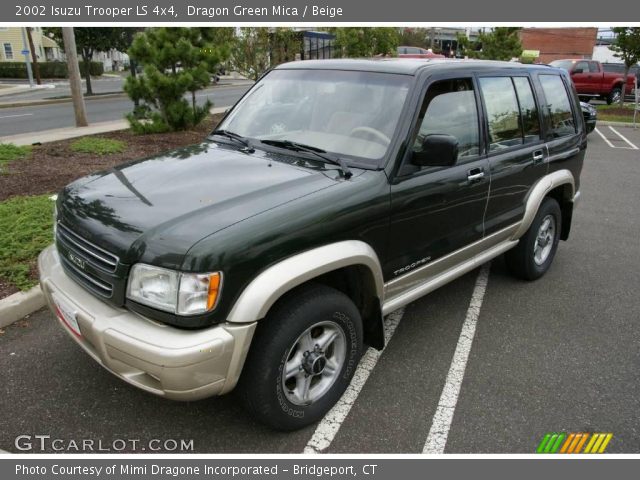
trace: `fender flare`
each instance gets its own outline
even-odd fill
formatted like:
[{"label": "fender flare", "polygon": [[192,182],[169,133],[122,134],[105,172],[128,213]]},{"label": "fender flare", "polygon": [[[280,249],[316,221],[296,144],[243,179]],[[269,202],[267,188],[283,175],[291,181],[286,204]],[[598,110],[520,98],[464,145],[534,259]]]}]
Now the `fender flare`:
[{"label": "fender flare", "polygon": [[276,301],[293,288],[321,275],[348,266],[364,266],[371,272],[375,287],[377,297],[382,301],[384,293],[384,282],[381,266],[376,253],[367,243],[357,240],[347,240],[326,245],[291,256],[269,267],[252,280],[239,296],[226,320],[231,323],[245,323],[263,319]]},{"label": "fender flare", "polygon": [[525,212],[521,222],[511,239],[516,240],[522,237],[530,227],[537,212],[542,202],[548,193],[555,188],[562,185],[571,185],[571,200],[575,195],[575,181],[572,173],[566,169],[562,169],[549,174],[541,178],[532,188],[529,193],[526,201]]}]

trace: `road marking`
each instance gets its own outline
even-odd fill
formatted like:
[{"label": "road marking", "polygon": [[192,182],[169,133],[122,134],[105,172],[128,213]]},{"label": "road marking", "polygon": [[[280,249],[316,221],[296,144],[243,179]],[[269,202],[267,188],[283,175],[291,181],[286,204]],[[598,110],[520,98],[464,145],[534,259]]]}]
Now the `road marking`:
[{"label": "road marking", "polygon": [[612,148],[617,148],[600,132],[598,128],[595,128],[595,132]]},{"label": "road marking", "polygon": [[[313,435],[304,449],[304,454],[315,454],[320,453],[329,447],[358,397],[384,350],[380,351],[370,348],[364,354],[348,387],[340,399],[324,417],[318,425]],[[395,331],[404,313],[404,307],[386,316],[384,327],[385,348]]]},{"label": "road marking", "polygon": [[629,145],[635,150],[638,150],[639,148],[631,142],[625,137],[615,129],[611,126],[608,128],[616,134]]},{"label": "road marking", "polygon": [[25,114],[19,114],[3,116],[0,116],[0,119],[5,118],[21,117],[26,116],[31,116],[35,114],[31,113],[27,113]]},{"label": "road marking", "polygon": [[490,263],[486,263],[481,269],[478,275],[469,306],[447,377],[429,433],[423,449],[423,454],[440,454],[444,452],[449,432],[459,395],[479,316],[489,277]]},{"label": "road marking", "polygon": [[[595,128],[595,132],[597,132],[600,136],[611,148],[616,149],[625,149],[629,150],[638,148],[631,148],[622,146],[623,147],[616,146],[611,143],[602,132],[600,132],[598,128]],[[626,139],[611,127],[608,127],[629,143]],[[633,146],[631,147],[635,147],[635,145],[631,144]]]}]

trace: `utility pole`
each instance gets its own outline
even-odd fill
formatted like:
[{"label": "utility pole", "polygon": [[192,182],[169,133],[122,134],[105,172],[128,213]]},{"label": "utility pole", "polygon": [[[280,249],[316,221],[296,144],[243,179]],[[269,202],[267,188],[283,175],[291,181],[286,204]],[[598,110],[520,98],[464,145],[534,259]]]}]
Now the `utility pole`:
[{"label": "utility pole", "polygon": [[73,102],[77,127],[81,127],[88,126],[80,76],[74,30],[73,27],[62,27],[62,32],[65,51],[67,58],[68,71],[71,91]]},{"label": "utility pole", "polygon": [[35,76],[36,82],[39,86],[42,84],[40,74],[37,54],[35,48],[32,35],[32,27],[26,27],[26,32],[27,36],[33,64],[33,69]]},{"label": "utility pole", "polygon": [[26,27],[21,28],[23,44],[23,49],[21,53],[24,55],[28,76],[29,82],[30,87],[33,87],[33,76],[31,68],[31,63],[29,57],[30,52],[29,51],[25,30]]}]

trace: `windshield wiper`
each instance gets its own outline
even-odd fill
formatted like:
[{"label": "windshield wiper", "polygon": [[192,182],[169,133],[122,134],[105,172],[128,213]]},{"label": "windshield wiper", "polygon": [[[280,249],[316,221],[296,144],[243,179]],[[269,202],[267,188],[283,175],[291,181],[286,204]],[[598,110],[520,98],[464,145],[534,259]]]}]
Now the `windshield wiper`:
[{"label": "windshield wiper", "polygon": [[219,135],[231,139],[244,146],[243,150],[249,153],[254,153],[255,149],[249,140],[242,136],[234,132],[223,129],[218,130],[214,130],[211,135]]},{"label": "windshield wiper", "polygon": [[313,146],[302,144],[288,140],[271,140],[267,139],[265,140],[260,140],[261,143],[290,150],[303,152],[312,154],[325,161],[339,166],[345,179],[352,178],[353,174],[343,159],[338,156],[329,156],[325,150]]}]

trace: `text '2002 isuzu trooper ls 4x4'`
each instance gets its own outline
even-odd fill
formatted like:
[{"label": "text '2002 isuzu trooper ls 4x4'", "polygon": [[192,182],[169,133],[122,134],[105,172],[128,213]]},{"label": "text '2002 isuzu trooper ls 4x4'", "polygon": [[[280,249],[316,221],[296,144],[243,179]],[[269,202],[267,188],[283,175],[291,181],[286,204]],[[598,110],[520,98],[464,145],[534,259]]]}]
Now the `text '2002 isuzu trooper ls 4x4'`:
[{"label": "text '2002 isuzu trooper ls 4x4'", "polygon": [[579,102],[566,72],[548,67],[495,62],[402,60],[308,60],[278,66],[254,85],[203,143],[85,177],[67,186],[57,198],[56,243],[39,256],[42,289],[61,324],[91,357],[120,378],[149,392],[179,400],[194,400],[238,389],[249,410],[261,421],[279,429],[295,429],[320,419],[341,396],[355,371],[364,346],[383,348],[383,316],[505,252],[509,269],[520,278],[532,280],[544,275],[553,260],[559,240],[568,238],[587,141]]}]

